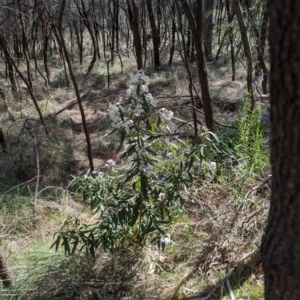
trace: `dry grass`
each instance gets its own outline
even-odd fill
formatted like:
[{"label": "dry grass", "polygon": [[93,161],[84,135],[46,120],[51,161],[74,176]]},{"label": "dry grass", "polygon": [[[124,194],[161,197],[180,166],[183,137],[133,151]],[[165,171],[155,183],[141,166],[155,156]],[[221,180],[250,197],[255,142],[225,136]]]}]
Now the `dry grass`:
[{"label": "dry grass", "polygon": [[[42,89],[42,79],[35,79],[34,84],[41,108],[51,135],[46,138],[35,109],[25,90],[21,90],[19,103],[13,100],[6,82],[5,89],[11,106],[16,115],[16,121],[12,122],[5,111],[5,107],[0,102],[0,126],[7,132],[10,151],[7,155],[0,151],[0,166],[4,161],[9,166],[0,174],[1,194],[0,238],[17,279],[13,292],[24,294],[24,299],[161,299],[191,299],[207,295],[228,272],[234,271],[230,280],[235,293],[242,299],[260,299],[262,292],[262,270],[250,260],[239,262],[242,257],[256,249],[266,221],[267,203],[266,199],[268,191],[264,185],[254,190],[244,199],[245,203],[255,203],[238,209],[228,182],[211,179],[203,182],[199,177],[190,188],[191,198],[186,211],[169,229],[176,243],[162,252],[152,243],[143,249],[126,249],[112,255],[99,250],[96,260],[78,253],[73,257],[67,257],[49,250],[53,235],[59,228],[61,222],[70,213],[64,208],[71,207],[75,198],[64,190],[71,175],[86,173],[89,167],[86,155],[86,145],[80,116],[73,88],[67,87],[61,66],[52,64],[51,90]],[[100,169],[108,158],[117,156],[99,143],[99,137],[106,132],[105,123],[108,104],[125,93],[128,73],[134,69],[131,58],[123,58],[126,71],[123,75],[118,64],[111,68],[111,88],[107,90],[106,64],[102,61],[98,62],[93,72],[87,77],[83,75],[89,63],[88,58],[83,65],[75,68],[91,135],[95,166]],[[245,74],[243,70],[238,70],[236,82],[232,82],[226,55],[218,61],[209,65],[210,86],[212,97],[219,109],[225,108],[227,114],[215,113],[223,123],[235,118],[236,102],[240,103],[245,97]],[[177,107],[176,113],[185,120],[191,117],[184,96],[188,95],[185,69],[175,62],[175,67],[165,67],[158,73],[149,72],[151,80],[150,90],[158,99],[161,106]],[[30,118],[38,141],[41,165],[40,200],[54,201],[58,206],[49,207],[40,203],[35,227],[30,203],[35,185],[35,158],[32,148],[32,141],[24,127],[24,118]],[[77,207],[77,217],[90,223],[93,216]],[[226,289],[222,286],[211,299],[228,299]],[[248,181],[243,188],[244,195],[260,183]],[[226,103],[232,103],[233,109],[228,108]],[[196,74],[196,66],[192,65],[193,73]]]}]

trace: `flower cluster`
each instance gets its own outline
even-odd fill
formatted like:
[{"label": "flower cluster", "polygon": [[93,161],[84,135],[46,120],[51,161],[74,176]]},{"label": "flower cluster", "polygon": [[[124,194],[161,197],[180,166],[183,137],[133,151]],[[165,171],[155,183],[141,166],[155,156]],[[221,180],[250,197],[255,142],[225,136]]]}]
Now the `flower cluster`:
[{"label": "flower cluster", "polygon": [[144,111],[142,106],[141,104],[137,104],[133,112],[133,114],[135,117],[139,117],[143,112]]},{"label": "flower cluster", "polygon": [[[135,102],[139,102],[137,101],[140,100],[140,95],[143,95],[148,103],[153,106],[157,105],[156,104],[156,100],[153,97],[151,93],[149,93],[149,89],[148,85],[149,81],[149,77],[145,75],[143,70],[139,70],[136,74],[132,74],[130,75],[130,79],[128,82],[128,88],[126,92],[127,98],[129,100],[135,100]],[[137,86],[139,86],[139,95],[137,92]]]},{"label": "flower cluster", "polygon": [[139,84],[140,88],[139,93],[141,94],[146,93],[144,94],[149,93],[149,91],[148,84],[149,80],[148,76],[145,75],[143,70],[139,70],[136,74],[132,74],[130,75],[130,79],[128,82],[128,88],[126,92],[128,100],[129,99],[133,99],[137,100],[139,97],[139,95],[137,95],[137,87]]},{"label": "flower cluster", "polygon": [[113,171],[116,165],[115,161],[111,159],[110,159],[106,161],[105,167]]},{"label": "flower cluster", "polygon": [[157,200],[157,201],[161,202],[164,201],[165,197],[165,193],[161,192],[158,197]]},{"label": "flower cluster", "polygon": [[145,92],[145,97],[147,102],[153,106],[155,107],[157,103],[156,104],[156,99],[153,97],[151,93],[147,92],[146,94]]},{"label": "flower cluster", "polygon": [[139,167],[139,171],[143,173],[146,177],[150,177],[152,172],[151,173],[152,169],[152,166],[148,164],[140,164]]},{"label": "flower cluster", "polygon": [[120,106],[120,102],[115,103],[114,105],[110,105],[109,116],[113,124],[117,124],[121,121],[122,121],[121,117],[120,112],[122,112],[122,107]]},{"label": "flower cluster", "polygon": [[143,70],[139,70],[135,73],[137,74],[130,74],[130,78],[128,82],[128,83],[132,85],[136,85],[140,83],[140,84],[145,85],[147,86],[149,82],[149,77],[145,75]]},{"label": "flower cluster", "polygon": [[130,119],[125,119],[123,111],[123,109],[120,104],[120,102],[118,102],[115,104],[110,106],[109,115],[110,118],[112,122],[112,126],[114,129],[118,129],[121,131],[125,131],[128,133],[133,124],[133,121]]},{"label": "flower cluster", "polygon": [[173,116],[173,112],[165,108],[161,108],[159,111],[159,116],[162,123],[166,124],[167,129],[171,132],[175,132],[174,131],[176,128],[175,124],[172,121]]},{"label": "flower cluster", "polygon": [[[138,95],[137,94],[137,86],[135,85],[130,85],[126,91],[127,98],[130,99],[136,99],[140,96]],[[140,94],[145,93],[149,93],[149,89],[147,85],[145,85],[141,84],[140,87]]]},{"label": "flower cluster", "polygon": [[166,123],[170,121],[171,121],[171,120],[173,116],[173,112],[168,110],[165,108],[161,108],[159,111],[159,115],[161,119],[162,123]]}]

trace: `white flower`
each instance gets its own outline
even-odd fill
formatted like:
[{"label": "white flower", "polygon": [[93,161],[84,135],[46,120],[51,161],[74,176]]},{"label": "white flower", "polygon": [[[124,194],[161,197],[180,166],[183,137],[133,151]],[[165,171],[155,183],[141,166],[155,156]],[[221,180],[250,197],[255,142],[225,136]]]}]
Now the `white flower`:
[{"label": "white flower", "polygon": [[109,161],[106,161],[105,167],[109,169],[114,170],[114,168],[116,165],[115,161],[111,159],[107,160]]},{"label": "white flower", "polygon": [[100,171],[94,170],[92,173],[93,176],[97,179],[102,179],[104,177],[104,173]]},{"label": "white flower", "polygon": [[171,238],[170,234],[166,234],[161,238],[161,242],[165,244],[166,245],[174,244],[174,242]]},{"label": "white flower", "polygon": [[147,85],[149,81],[149,77],[145,75],[143,70],[141,69],[142,70],[138,70],[135,76],[135,77],[138,81],[139,82],[144,85]]},{"label": "white flower", "polygon": [[173,116],[173,112],[168,110],[165,108],[161,108],[159,111],[159,113],[162,123],[168,123],[170,120],[171,122],[171,120]]},{"label": "white flower", "polygon": [[157,200],[159,201],[163,201],[165,196],[165,195],[166,194],[161,192],[159,195]]},{"label": "white flower", "polygon": [[152,106],[156,106],[156,101],[152,95],[152,94],[148,92],[148,93],[145,94],[146,101],[152,105]]},{"label": "white flower", "polygon": [[171,121],[173,117],[173,112],[166,109],[167,108],[163,108],[159,110],[159,115],[162,123],[166,124],[166,127],[169,132],[174,132],[176,128],[176,125]]},{"label": "white flower", "polygon": [[111,106],[109,112],[109,116],[113,124],[114,125],[120,122],[121,121],[120,110],[121,109],[122,111],[122,109],[119,104],[119,102],[115,103],[117,104]]},{"label": "white flower", "polygon": [[153,168],[149,165],[140,165],[139,167],[139,171],[141,171],[146,177],[150,177],[151,173],[151,169]]},{"label": "white flower", "polygon": [[140,87],[141,87],[140,92],[141,93],[148,93],[149,91],[149,89],[147,85],[145,85],[141,84]]},{"label": "white flower", "polygon": [[126,133],[128,133],[130,129],[130,128],[133,124],[133,121],[129,119],[129,120],[124,121],[122,125],[122,129],[126,131]]},{"label": "white flower", "polygon": [[207,166],[210,171],[214,173],[217,171],[217,167],[216,162],[212,162],[214,161],[210,162],[207,162]]},{"label": "white flower", "polygon": [[144,85],[148,85],[149,81],[149,77],[145,75],[143,70],[138,70],[136,74],[130,74],[129,84],[134,85],[140,84]]},{"label": "white flower", "polygon": [[136,87],[133,85],[131,85],[131,87],[130,85],[126,91],[126,94],[128,99],[132,98],[134,93],[135,93]]},{"label": "white flower", "polygon": [[134,116],[139,117],[143,111],[142,105],[141,104],[137,104],[134,110]]},{"label": "white flower", "polygon": [[109,143],[104,139],[108,136],[107,135],[106,133],[105,135],[100,137],[99,140],[99,141],[102,145],[107,146]]}]

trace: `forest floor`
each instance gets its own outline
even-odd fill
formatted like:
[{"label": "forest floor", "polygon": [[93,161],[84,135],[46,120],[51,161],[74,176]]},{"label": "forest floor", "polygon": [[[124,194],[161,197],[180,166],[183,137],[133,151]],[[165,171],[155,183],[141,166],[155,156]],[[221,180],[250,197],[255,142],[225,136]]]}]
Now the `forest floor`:
[{"label": "forest floor", "polygon": [[[86,174],[89,169],[84,131],[72,83],[68,86],[59,61],[51,60],[51,85],[46,89],[38,73],[34,76],[34,86],[41,110],[50,132],[48,138],[44,133],[36,112],[25,87],[20,81],[20,96],[18,100],[13,99],[8,84],[0,74],[0,82],[6,93],[6,98],[15,116],[13,121],[9,117],[4,103],[0,101],[0,126],[5,133],[9,152],[0,151],[0,245],[3,249],[15,278],[15,284],[8,290],[0,289],[0,299],[201,299],[232,299],[234,293],[236,299],[263,299],[263,274],[259,257],[259,246],[267,218],[270,190],[269,185],[270,173],[267,132],[257,143],[262,143],[249,154],[244,140],[249,133],[241,130],[247,102],[246,77],[242,64],[238,69],[235,83],[231,81],[230,56],[224,53],[218,60],[208,63],[209,84],[214,110],[214,117],[221,125],[216,124],[216,134],[223,140],[232,141],[232,157],[219,157],[217,164],[218,172],[205,178],[195,178],[189,190],[190,200],[186,203],[184,213],[180,214],[168,229],[175,243],[169,246],[163,251],[152,243],[143,248],[134,247],[112,254],[99,249],[94,259],[81,253],[66,257],[61,248],[56,252],[50,247],[54,241],[53,236],[60,228],[63,221],[72,216],[88,223],[94,222],[95,214],[78,201],[75,193],[66,188],[72,177]],[[109,158],[121,164],[118,154],[103,147],[100,139],[109,129],[107,114],[109,103],[126,96],[128,75],[135,70],[131,57],[124,60],[125,69],[121,70],[117,62],[110,69],[110,87],[108,88],[105,61],[99,60],[90,74],[85,75],[89,62],[88,57],[82,65],[73,64],[82,98],[91,139],[95,169],[101,170]],[[149,88],[159,107],[166,107],[173,110],[175,116],[183,120],[192,120],[192,114],[186,72],[182,64],[175,62],[172,67],[162,65],[161,71],[155,72],[150,67],[145,69],[145,73],[150,79]],[[24,126],[24,119],[29,119],[38,145],[40,162],[41,180],[38,187],[37,204],[34,212],[32,203],[36,186],[36,159],[33,147],[33,140]],[[195,85],[200,90],[197,79],[196,65],[192,64]],[[199,112],[197,116],[204,125],[203,114]],[[254,159],[256,163],[255,171],[252,163]]]}]

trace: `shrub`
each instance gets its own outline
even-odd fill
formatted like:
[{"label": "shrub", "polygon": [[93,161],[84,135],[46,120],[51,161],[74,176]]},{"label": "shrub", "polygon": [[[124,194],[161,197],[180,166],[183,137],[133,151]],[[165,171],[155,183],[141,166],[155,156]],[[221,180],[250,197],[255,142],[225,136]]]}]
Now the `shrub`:
[{"label": "shrub", "polygon": [[117,167],[113,160],[109,160],[106,165],[107,172],[97,172],[91,175],[87,174],[81,177],[74,177],[70,184],[70,188],[74,189],[79,197],[83,202],[90,201],[91,210],[98,213],[98,219],[95,224],[83,224],[77,219],[66,219],[53,245],[57,249],[60,244],[64,247],[66,254],[72,254],[78,249],[83,249],[94,256],[96,249],[100,246],[111,251],[134,244],[144,246],[149,235],[163,247],[170,239],[165,228],[179,214],[183,211],[185,202],[188,198],[188,188],[192,181],[194,176],[198,176],[204,158],[214,139],[214,135],[203,129],[202,133],[192,142],[188,141],[177,144],[176,124],[172,122],[173,113],[165,108],[156,109],[155,100],[149,92],[148,87],[148,77],[140,70],[136,75],[132,76],[126,99],[120,99],[110,107],[109,114],[112,123],[112,131],[101,138],[103,142],[109,144],[108,139],[116,135],[120,141],[119,150],[123,149],[121,155],[123,162],[122,166]]}]

